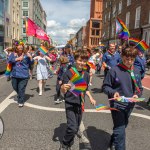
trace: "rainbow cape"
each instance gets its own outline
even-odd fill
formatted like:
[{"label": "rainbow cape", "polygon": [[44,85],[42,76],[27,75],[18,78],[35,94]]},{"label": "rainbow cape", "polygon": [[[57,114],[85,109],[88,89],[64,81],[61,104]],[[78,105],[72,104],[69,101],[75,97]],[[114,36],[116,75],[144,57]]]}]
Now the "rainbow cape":
[{"label": "rainbow cape", "polygon": [[46,55],[48,52],[49,51],[45,48],[47,47],[41,46],[38,50],[44,55]]},{"label": "rainbow cape", "polygon": [[117,33],[119,38],[125,40],[129,40],[127,39],[131,36],[130,35],[129,31],[125,24],[121,19],[117,18],[116,23],[116,35]]},{"label": "rainbow cape", "polygon": [[118,109],[107,106],[103,104],[100,104],[96,106],[95,107],[97,111],[104,110],[113,110],[120,111]]},{"label": "rainbow cape", "polygon": [[8,63],[6,67],[5,76],[8,76],[6,77],[10,76],[10,75],[12,68],[12,64],[10,63]]},{"label": "rainbow cape", "polygon": [[116,99],[114,98],[108,99],[110,100],[114,100],[122,102],[129,102],[127,103],[131,102],[129,103],[138,102],[142,102],[146,99],[144,98],[138,98],[126,97],[122,96]]},{"label": "rainbow cape", "polygon": [[134,38],[129,38],[128,41],[129,45],[131,45],[136,46],[134,47],[138,49],[138,51],[141,51],[139,52],[144,53],[147,49],[148,51],[149,47],[144,40],[139,41],[141,40]]}]

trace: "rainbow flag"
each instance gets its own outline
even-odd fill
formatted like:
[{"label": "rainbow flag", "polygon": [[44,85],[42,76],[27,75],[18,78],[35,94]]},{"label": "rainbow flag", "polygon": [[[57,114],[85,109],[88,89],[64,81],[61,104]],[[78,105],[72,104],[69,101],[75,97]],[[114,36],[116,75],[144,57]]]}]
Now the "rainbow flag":
[{"label": "rainbow flag", "polygon": [[141,52],[144,53],[147,49],[148,51],[149,47],[144,40],[141,40],[135,47]]},{"label": "rainbow flag", "polygon": [[97,111],[104,110],[113,110],[120,111],[118,109],[114,108],[112,108],[103,104],[100,104],[96,106],[95,107]]},{"label": "rainbow flag", "polygon": [[117,19],[116,21],[116,34],[119,34],[123,29],[121,25]]},{"label": "rainbow flag", "polygon": [[[129,30],[128,29],[124,23],[121,19],[117,18],[116,23],[116,34],[118,34],[118,37],[124,40],[128,40],[128,39],[130,36]],[[121,29],[122,26],[122,31]]]},{"label": "rainbow flag", "polygon": [[72,74],[72,76],[69,82],[70,85],[71,83],[71,89],[69,91],[73,93],[75,96],[79,96],[81,93],[86,91],[87,87],[87,85],[83,78],[83,77],[78,74],[71,68],[70,70]]},{"label": "rainbow flag", "polygon": [[139,41],[141,40],[134,38],[129,38],[128,43],[130,44],[128,45],[133,45],[142,53],[144,53],[147,49],[148,51],[149,47],[144,40]]},{"label": "rainbow flag", "polygon": [[120,97],[116,98],[118,99],[112,98],[108,100],[116,100],[122,102],[129,102],[127,103],[132,102],[130,103],[137,102],[142,102],[146,99],[144,98],[138,98],[126,97],[122,96]]},{"label": "rainbow flag", "polygon": [[91,62],[87,62],[87,65],[91,66],[89,67],[91,68],[95,70],[96,70],[96,66]]},{"label": "rainbow flag", "polygon": [[44,55],[48,53],[48,50],[45,48],[47,47],[41,46],[38,50]]},{"label": "rainbow flag", "polygon": [[6,68],[5,75],[6,77],[10,76],[10,75],[12,68],[12,64],[10,63],[8,63]]}]

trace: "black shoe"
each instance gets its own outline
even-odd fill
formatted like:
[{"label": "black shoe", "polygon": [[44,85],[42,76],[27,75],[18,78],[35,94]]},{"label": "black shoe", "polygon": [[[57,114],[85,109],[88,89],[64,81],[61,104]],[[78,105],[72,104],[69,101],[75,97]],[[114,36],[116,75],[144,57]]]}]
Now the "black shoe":
[{"label": "black shoe", "polygon": [[63,144],[60,144],[60,146],[59,150],[71,150],[71,147],[68,146]]},{"label": "black shoe", "polygon": [[110,150],[115,150],[115,146],[113,144],[110,148]]}]

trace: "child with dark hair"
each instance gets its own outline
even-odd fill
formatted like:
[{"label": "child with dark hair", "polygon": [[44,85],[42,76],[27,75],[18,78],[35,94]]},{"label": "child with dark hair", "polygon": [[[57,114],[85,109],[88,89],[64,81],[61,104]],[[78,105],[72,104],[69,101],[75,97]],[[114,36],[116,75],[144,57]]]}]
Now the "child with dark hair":
[{"label": "child with dark hair", "polygon": [[[90,99],[90,101],[94,106],[96,103],[96,102],[92,97],[88,89],[89,80],[89,76],[88,72],[84,71],[83,68],[88,60],[88,55],[86,51],[82,50],[78,50],[74,53],[75,65],[70,68],[66,73],[64,73],[62,82],[61,91],[64,93],[65,97],[65,104],[67,123],[67,128],[61,145],[60,150],[70,150],[71,145],[73,144],[74,138],[78,131],[81,121],[82,117],[82,113],[84,110],[84,105],[85,93],[87,94]],[[70,91],[69,91],[72,87],[71,88],[71,84],[69,84],[70,80],[73,76],[75,74],[81,77],[85,82],[87,86],[86,90],[77,96],[76,96]]]},{"label": "child with dark hair", "polygon": [[[126,47],[128,48],[123,49],[121,55],[122,62],[117,65],[109,70],[104,80],[103,85],[103,90],[105,94],[107,94],[109,99],[112,98],[116,99],[120,97],[121,96],[138,98],[142,95],[142,91],[141,78],[140,73],[138,69],[134,68],[134,63],[135,59],[138,54],[137,50],[135,48],[131,47]],[[128,124],[128,120],[132,111],[134,107],[135,103],[119,102],[121,101],[113,100],[115,101],[110,101],[110,106],[119,110],[120,111],[116,111],[112,110],[111,113],[113,121],[114,126],[113,129],[113,133],[111,137],[111,150],[125,150],[125,130]]]},{"label": "child with dark hair", "polygon": [[62,83],[62,79],[63,75],[69,68],[70,67],[68,58],[64,56],[60,56],[59,60],[60,62],[60,67],[57,74],[56,90],[57,94],[56,93],[55,103],[58,104],[62,102],[64,100],[61,100],[61,93],[60,88]]}]

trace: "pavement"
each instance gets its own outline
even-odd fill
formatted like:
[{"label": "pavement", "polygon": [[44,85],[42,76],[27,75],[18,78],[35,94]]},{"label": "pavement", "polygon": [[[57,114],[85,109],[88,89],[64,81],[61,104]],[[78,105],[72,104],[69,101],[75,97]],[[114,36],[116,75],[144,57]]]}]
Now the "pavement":
[{"label": "pavement", "polygon": [[[38,85],[36,79],[29,80],[28,85],[26,91],[26,102],[24,108],[19,108],[14,100],[16,99],[16,95],[11,86],[11,82],[7,82],[5,77],[1,76],[0,81],[0,115],[3,119],[4,123],[4,132],[3,136],[0,140],[0,150],[58,150],[64,134],[66,126],[66,119],[64,107],[64,103],[58,104],[56,105],[54,102],[55,92],[56,76],[55,76],[47,81],[45,91],[42,96],[38,96]],[[97,112],[93,106],[90,103],[88,98],[86,98],[85,108],[86,108],[85,112],[83,115],[83,122],[81,130],[82,135],[80,139],[78,135],[75,138],[74,144],[72,148],[74,150],[107,150],[113,126],[110,111],[101,111]],[[146,101],[136,105],[134,110],[130,118],[130,121],[127,129],[126,130],[126,144],[127,150],[150,150],[150,125],[150,107],[146,106],[146,102],[150,96],[148,88],[143,90],[143,97],[145,97]],[[93,79],[93,84],[90,88],[92,94],[97,103],[98,104],[102,103],[108,105],[107,96],[101,93],[101,88],[103,80],[103,75],[95,75]],[[144,80],[148,81],[146,78]]]}]

